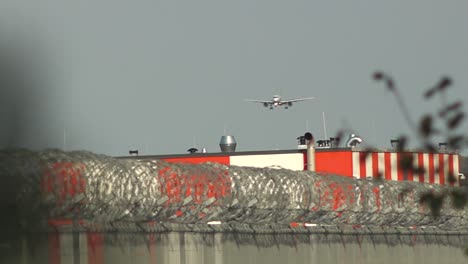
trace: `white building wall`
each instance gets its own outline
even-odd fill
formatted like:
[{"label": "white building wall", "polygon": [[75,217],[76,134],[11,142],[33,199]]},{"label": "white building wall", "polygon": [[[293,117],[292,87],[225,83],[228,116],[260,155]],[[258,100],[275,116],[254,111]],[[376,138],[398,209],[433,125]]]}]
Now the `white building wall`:
[{"label": "white building wall", "polygon": [[258,155],[254,155],[230,156],[230,165],[238,166],[255,167],[262,168],[266,167],[277,168],[281,168],[299,171],[302,171],[304,168],[304,157],[302,153],[289,153],[285,154],[272,154]]}]

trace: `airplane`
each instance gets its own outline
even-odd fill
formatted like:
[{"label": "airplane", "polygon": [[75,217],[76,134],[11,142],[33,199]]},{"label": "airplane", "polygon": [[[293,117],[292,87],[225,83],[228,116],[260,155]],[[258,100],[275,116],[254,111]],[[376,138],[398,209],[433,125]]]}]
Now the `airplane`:
[{"label": "airplane", "polygon": [[297,102],[302,101],[315,99],[315,97],[308,97],[295,99],[289,100],[282,100],[281,96],[277,95],[274,95],[272,99],[268,101],[264,100],[246,99],[245,100],[245,101],[262,103],[265,107],[270,107],[268,108],[272,109],[275,107],[282,106],[284,105],[286,110],[287,109],[292,106],[294,102]]}]

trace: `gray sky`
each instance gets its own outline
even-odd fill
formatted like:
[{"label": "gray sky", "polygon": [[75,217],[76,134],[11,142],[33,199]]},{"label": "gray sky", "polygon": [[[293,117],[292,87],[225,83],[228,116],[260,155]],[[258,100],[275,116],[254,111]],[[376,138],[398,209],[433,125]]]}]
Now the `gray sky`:
[{"label": "gray sky", "polygon": [[[378,147],[390,147],[389,140],[410,131],[392,95],[379,83],[372,81],[371,76],[375,70],[382,70],[394,76],[415,120],[428,111],[434,112],[440,105],[440,100],[423,101],[422,93],[445,75],[452,76],[454,83],[447,95],[449,101],[460,99],[468,103],[468,2],[464,0],[454,1],[405,0],[383,1],[257,1],[249,0],[227,1],[65,1],[61,0],[33,1],[1,0],[0,5],[0,43],[3,53],[17,61],[20,57],[22,73],[28,75],[26,84],[4,86],[0,93],[0,147],[19,146],[33,149],[63,148],[66,131],[66,150],[86,150],[109,155],[126,155],[129,149],[139,149],[141,154],[185,153],[192,146],[218,152],[218,143],[225,130],[236,137],[239,150],[288,149],[296,147],[296,137],[303,134],[308,126],[316,138],[323,138],[322,111],[326,113],[326,126],[329,138],[342,128],[351,129],[369,144]],[[316,95],[317,100],[299,103],[287,110],[279,109],[271,111],[258,104],[244,102],[243,98],[268,99],[276,92],[287,98]],[[468,129],[465,121],[462,132]]]}]

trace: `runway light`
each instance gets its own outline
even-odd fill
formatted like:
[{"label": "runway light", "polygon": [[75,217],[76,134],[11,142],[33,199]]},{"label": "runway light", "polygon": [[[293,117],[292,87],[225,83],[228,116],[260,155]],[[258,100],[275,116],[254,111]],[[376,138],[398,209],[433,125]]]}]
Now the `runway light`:
[{"label": "runway light", "polygon": [[206,223],[209,225],[217,225],[221,224],[221,221],[211,221]]},{"label": "runway light", "polygon": [[313,227],[317,226],[317,224],[311,223],[305,223],[304,226],[309,227]]}]

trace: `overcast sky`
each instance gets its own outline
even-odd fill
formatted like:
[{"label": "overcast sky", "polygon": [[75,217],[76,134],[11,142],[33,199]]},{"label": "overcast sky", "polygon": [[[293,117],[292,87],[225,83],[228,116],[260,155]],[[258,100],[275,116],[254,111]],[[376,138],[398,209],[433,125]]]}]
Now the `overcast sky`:
[{"label": "overcast sky", "polygon": [[[326,117],[327,136],[331,137],[341,129],[350,129],[363,138],[366,144],[378,147],[389,147],[392,138],[411,133],[394,97],[380,84],[371,79],[372,73],[379,69],[393,75],[415,121],[426,112],[434,113],[440,106],[440,100],[425,101],[421,95],[443,76],[451,76],[454,82],[447,94],[447,101],[462,100],[468,102],[468,2],[464,0],[454,1],[404,0],[382,1],[278,1],[272,0],[198,1],[65,1],[61,0],[33,1],[1,0],[0,5],[0,38],[3,78],[16,79],[3,86],[0,92],[0,147],[17,146],[33,149],[62,148],[69,150],[86,150],[109,155],[126,155],[130,149],[139,149],[141,154],[185,153],[189,147],[205,148],[209,151],[218,151],[219,138],[226,133],[236,136],[239,150],[291,149],[296,147],[296,139],[308,129],[318,138],[324,138],[323,113]],[[288,110],[278,109],[271,111],[259,104],[244,102],[244,98],[269,99],[278,92],[285,98],[316,96],[317,100],[298,103]],[[16,65],[19,73],[13,74],[10,65]],[[459,132],[467,134],[467,122]]]}]

